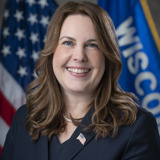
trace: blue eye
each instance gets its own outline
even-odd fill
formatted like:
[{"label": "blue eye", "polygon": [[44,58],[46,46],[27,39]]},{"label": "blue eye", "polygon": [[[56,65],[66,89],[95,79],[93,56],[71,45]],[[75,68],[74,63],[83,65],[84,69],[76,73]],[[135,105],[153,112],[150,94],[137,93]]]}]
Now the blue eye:
[{"label": "blue eye", "polygon": [[98,45],[94,43],[90,43],[85,46],[93,48],[98,48]]},{"label": "blue eye", "polygon": [[72,45],[72,42],[70,41],[66,41],[62,43],[65,45],[70,46]]}]

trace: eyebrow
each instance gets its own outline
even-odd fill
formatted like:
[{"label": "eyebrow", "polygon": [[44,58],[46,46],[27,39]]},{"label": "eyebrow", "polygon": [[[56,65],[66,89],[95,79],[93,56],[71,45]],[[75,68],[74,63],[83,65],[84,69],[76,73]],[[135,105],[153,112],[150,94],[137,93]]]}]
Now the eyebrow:
[{"label": "eyebrow", "polygon": [[63,36],[59,39],[61,40],[65,38],[68,39],[75,41],[76,41],[73,37],[67,36]]},{"label": "eyebrow", "polygon": [[[68,36],[63,36],[59,39],[61,40],[65,38],[68,39],[75,41],[76,41],[76,39],[72,37]],[[89,39],[85,42],[97,42],[97,39]]]},{"label": "eyebrow", "polygon": [[90,39],[88,40],[86,41],[88,42],[97,42],[97,39]]}]

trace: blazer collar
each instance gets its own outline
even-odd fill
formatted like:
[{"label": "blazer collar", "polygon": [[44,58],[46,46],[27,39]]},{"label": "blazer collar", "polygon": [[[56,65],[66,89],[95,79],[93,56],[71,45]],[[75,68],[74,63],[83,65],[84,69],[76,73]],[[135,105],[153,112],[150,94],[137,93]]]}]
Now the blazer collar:
[{"label": "blazer collar", "polygon": [[[70,139],[69,146],[69,147],[64,148],[63,153],[62,155],[61,153],[59,160],[70,160],[74,158],[90,141],[95,137],[95,134],[91,132],[83,132],[82,130],[83,128],[91,123],[91,119],[94,111],[94,107],[92,107],[83,119],[81,123],[77,128],[73,134]],[[83,134],[84,138],[83,136],[82,139],[85,139],[85,143],[83,144],[80,142],[82,141],[77,139],[77,137],[81,134]]]}]

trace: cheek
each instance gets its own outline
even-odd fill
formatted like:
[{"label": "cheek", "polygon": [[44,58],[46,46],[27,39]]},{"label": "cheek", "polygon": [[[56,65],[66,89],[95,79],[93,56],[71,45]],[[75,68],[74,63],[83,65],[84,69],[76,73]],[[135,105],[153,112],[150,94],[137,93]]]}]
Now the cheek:
[{"label": "cheek", "polygon": [[103,76],[105,69],[105,58],[103,54],[100,54],[97,58],[96,56],[97,59],[96,63],[99,77],[101,79],[99,79],[100,81]]},{"label": "cheek", "polygon": [[54,56],[56,60],[61,61],[65,60],[66,59],[70,56],[71,52],[70,54],[70,50],[65,47],[59,45],[55,51]]},{"label": "cheek", "polygon": [[53,63],[53,67],[56,67],[61,64],[62,59],[63,57],[63,53],[59,47],[58,46],[54,53],[52,63]]},{"label": "cheek", "polygon": [[97,68],[100,70],[102,70],[102,73],[104,71],[105,67],[105,56],[100,52],[98,52],[98,53],[92,56],[92,60],[96,67]]},{"label": "cheek", "polygon": [[54,54],[53,56],[52,63],[53,71],[55,76],[58,81],[59,82],[61,75],[61,64],[59,63],[62,63],[58,60],[60,60],[59,55],[57,57],[57,54]]},{"label": "cheek", "polygon": [[59,48],[58,46],[53,55],[53,62],[56,62],[59,58],[61,56],[61,52]]},{"label": "cheek", "polygon": [[57,48],[53,56],[52,64],[54,72],[57,70],[61,69],[61,68],[65,67],[65,65],[68,61],[69,60],[69,56],[64,49],[57,47]]},{"label": "cheek", "polygon": [[52,63],[53,71],[57,78],[57,71],[59,67],[60,64],[59,59],[60,59],[59,54],[55,52],[53,56]]}]

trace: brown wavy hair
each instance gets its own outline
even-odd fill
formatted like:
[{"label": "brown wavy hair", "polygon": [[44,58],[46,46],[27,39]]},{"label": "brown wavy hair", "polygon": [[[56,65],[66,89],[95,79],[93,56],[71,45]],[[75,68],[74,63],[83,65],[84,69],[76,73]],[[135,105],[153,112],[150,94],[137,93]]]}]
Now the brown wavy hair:
[{"label": "brown wavy hair", "polygon": [[115,136],[117,135],[118,127],[124,125],[129,125],[133,124],[136,119],[137,107],[135,100],[136,99],[135,95],[123,91],[118,84],[118,80],[122,69],[122,64],[118,47],[116,42],[116,38],[114,26],[111,19],[106,12],[99,6],[93,3],[89,2],[67,2],[59,7],[56,11],[51,19],[47,29],[47,37],[44,49],[41,51],[39,59],[36,65],[36,72],[38,77],[28,85],[26,97],[27,101],[28,113],[25,124],[28,133],[32,136],[32,140],[37,140],[40,135],[44,135],[49,137],[50,139],[53,134],[58,134],[65,130],[65,122],[63,116],[64,105],[65,105],[58,81],[57,81],[53,71],[52,65],[52,61],[58,42],[62,25],[64,21],[67,16],[75,14],[79,14],[87,16],[92,20],[94,26],[98,41],[100,50],[102,51],[105,57],[105,71],[101,81],[99,85],[93,102],[92,103],[94,107],[94,113],[92,117],[92,123],[88,126],[86,126],[85,130],[89,130],[95,133],[97,137],[106,137],[110,135]]}]

